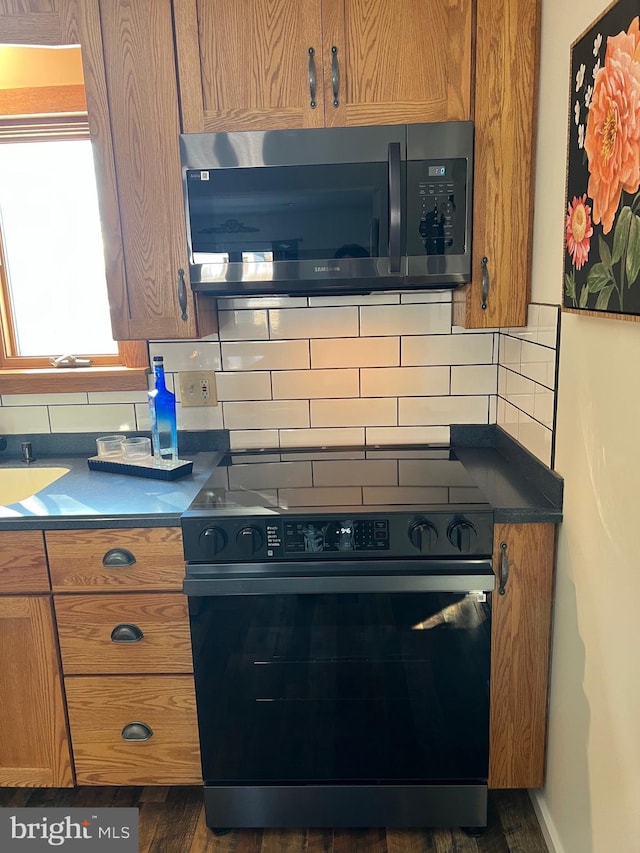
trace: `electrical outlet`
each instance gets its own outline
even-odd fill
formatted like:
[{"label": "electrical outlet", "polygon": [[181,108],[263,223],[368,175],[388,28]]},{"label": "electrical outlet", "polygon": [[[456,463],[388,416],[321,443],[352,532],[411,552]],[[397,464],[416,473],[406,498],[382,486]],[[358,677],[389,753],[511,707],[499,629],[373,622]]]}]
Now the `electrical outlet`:
[{"label": "electrical outlet", "polygon": [[215,406],[218,404],[214,371],[190,371],[179,373],[180,381],[181,405],[185,407],[194,406]]}]

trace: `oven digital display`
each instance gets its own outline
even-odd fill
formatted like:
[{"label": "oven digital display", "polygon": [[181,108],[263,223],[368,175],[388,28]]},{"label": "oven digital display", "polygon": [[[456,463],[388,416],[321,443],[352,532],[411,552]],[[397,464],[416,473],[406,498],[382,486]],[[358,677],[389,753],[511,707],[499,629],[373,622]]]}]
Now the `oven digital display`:
[{"label": "oven digital display", "polygon": [[372,551],[389,550],[389,522],[384,519],[361,520],[347,519],[305,519],[284,523],[284,554]]}]

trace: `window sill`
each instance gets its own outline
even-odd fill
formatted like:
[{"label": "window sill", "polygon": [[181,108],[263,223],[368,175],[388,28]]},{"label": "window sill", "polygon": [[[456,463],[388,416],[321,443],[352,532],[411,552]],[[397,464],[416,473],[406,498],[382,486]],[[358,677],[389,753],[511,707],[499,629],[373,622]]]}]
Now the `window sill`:
[{"label": "window sill", "polygon": [[136,391],[148,389],[148,371],[144,368],[110,367],[19,369],[0,369],[0,394],[33,394],[102,391]]}]

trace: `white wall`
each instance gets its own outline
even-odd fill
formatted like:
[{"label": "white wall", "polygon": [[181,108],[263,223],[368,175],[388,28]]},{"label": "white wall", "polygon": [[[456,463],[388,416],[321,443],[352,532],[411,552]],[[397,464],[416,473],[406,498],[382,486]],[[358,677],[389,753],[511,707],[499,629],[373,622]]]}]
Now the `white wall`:
[{"label": "white wall", "polygon": [[[632,853],[640,850],[640,668],[638,661],[640,626],[635,604],[640,597],[640,551],[639,547],[640,463],[639,441],[640,403],[640,326],[636,323],[562,314],[555,467],[565,479],[564,521],[559,536],[552,670],[547,784],[534,798],[558,852],[571,853]],[[543,0],[543,21],[534,254],[533,299],[540,302],[561,301],[569,60],[570,45],[606,7],[606,0],[585,0],[581,3]]]}]

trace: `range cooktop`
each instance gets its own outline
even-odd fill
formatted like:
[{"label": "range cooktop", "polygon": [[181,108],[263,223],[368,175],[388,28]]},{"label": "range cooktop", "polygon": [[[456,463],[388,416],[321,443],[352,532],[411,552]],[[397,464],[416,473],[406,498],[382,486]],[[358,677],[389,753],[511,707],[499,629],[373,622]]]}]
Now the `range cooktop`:
[{"label": "range cooktop", "polygon": [[449,447],[406,447],[326,448],[227,452],[181,519],[186,561],[261,559],[312,559],[320,557],[377,557],[491,555],[493,520],[490,504]]},{"label": "range cooktop", "polygon": [[187,513],[201,512],[211,515],[285,514],[309,509],[318,510],[372,512],[418,508],[442,509],[461,508],[475,509],[488,508],[487,501],[451,448],[372,447],[345,449],[326,448],[227,452],[190,506]]}]

